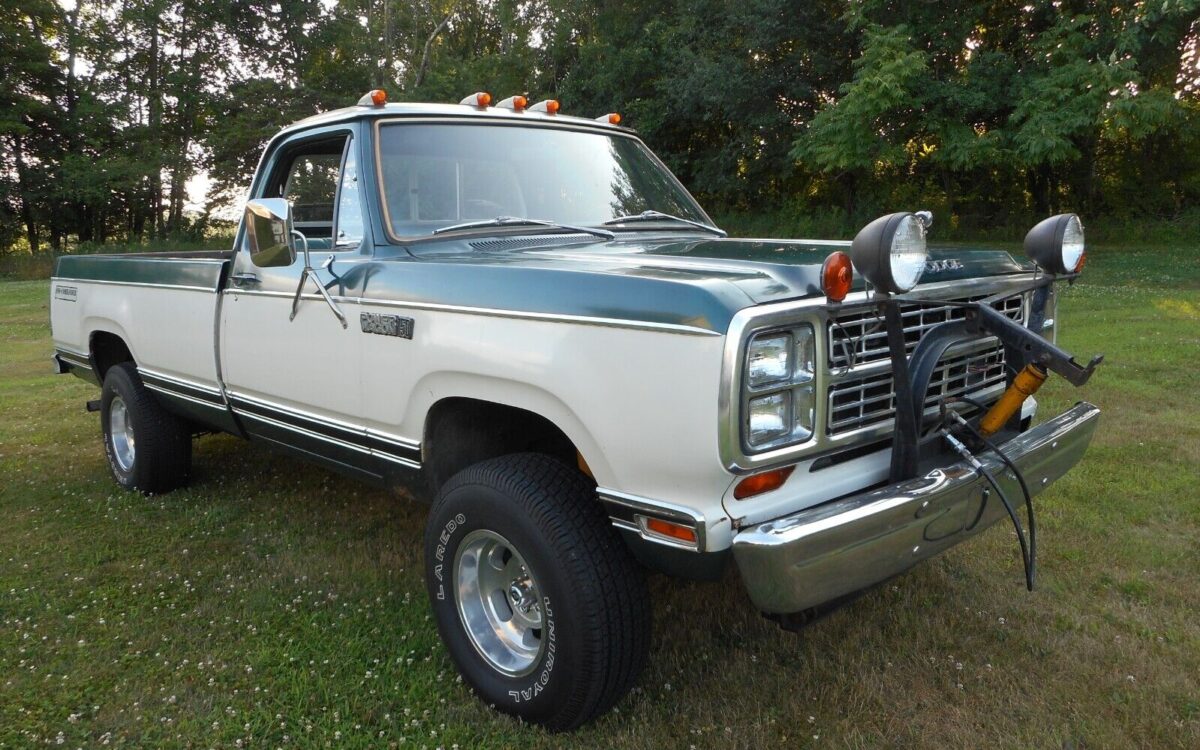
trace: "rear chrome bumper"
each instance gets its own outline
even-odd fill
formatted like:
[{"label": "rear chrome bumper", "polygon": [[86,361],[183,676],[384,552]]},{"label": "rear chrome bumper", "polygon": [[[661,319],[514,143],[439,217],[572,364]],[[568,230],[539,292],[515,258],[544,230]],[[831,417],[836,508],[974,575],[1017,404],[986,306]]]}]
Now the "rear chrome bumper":
[{"label": "rear chrome bumper", "polygon": [[[928,472],[925,476],[827,503],[742,530],[733,540],[733,554],[753,603],[763,612],[783,614],[802,611],[885,580],[978,533],[1008,514],[988,484],[964,461]],[[1001,448],[1021,470],[1032,494],[1036,494],[1070,470],[1081,458],[1094,435],[1100,412],[1096,406],[1083,402],[1005,443]],[[989,451],[978,456],[1017,507],[1025,505],[1016,477]]]}]

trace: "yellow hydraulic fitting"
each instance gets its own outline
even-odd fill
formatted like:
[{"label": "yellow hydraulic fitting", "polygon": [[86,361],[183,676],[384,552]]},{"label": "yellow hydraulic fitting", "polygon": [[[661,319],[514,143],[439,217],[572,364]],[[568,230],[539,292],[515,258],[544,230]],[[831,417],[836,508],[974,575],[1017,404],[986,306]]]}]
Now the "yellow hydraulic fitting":
[{"label": "yellow hydraulic fitting", "polygon": [[1028,397],[1032,395],[1040,388],[1047,378],[1048,374],[1045,368],[1035,363],[1030,363],[1014,378],[1013,382],[1001,397],[982,418],[980,425],[980,433],[986,437],[995,433],[1003,427]]}]

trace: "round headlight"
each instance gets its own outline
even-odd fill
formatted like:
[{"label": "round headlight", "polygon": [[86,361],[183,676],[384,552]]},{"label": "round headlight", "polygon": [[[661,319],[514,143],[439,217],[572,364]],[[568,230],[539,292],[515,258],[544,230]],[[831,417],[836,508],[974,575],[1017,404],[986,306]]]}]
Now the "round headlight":
[{"label": "round headlight", "polygon": [[881,217],[871,222],[856,235],[849,251],[854,265],[865,278],[876,287],[888,293],[904,293],[916,286],[924,270],[927,256],[925,223],[911,213],[903,212]]},{"label": "round headlight", "polygon": [[1074,214],[1060,214],[1041,221],[1030,230],[1024,240],[1024,252],[1042,269],[1055,274],[1076,272],[1080,268],[1085,246],[1083,227],[1079,217]]}]

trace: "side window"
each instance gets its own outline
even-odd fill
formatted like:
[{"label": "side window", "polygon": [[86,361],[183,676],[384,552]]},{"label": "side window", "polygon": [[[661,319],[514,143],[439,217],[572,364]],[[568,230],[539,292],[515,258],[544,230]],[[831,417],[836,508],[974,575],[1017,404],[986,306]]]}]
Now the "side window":
[{"label": "side window", "polygon": [[348,249],[360,245],[364,235],[364,225],[360,190],[359,171],[357,165],[357,157],[354,141],[349,139],[345,153],[345,159],[341,174],[341,180],[337,195],[336,229],[334,239],[334,247],[341,249]]},{"label": "side window", "polygon": [[314,154],[300,154],[293,159],[283,189],[283,196],[292,202],[296,228],[308,235],[307,228],[319,229],[323,227],[331,232],[333,220],[335,199],[341,154],[318,153]]}]

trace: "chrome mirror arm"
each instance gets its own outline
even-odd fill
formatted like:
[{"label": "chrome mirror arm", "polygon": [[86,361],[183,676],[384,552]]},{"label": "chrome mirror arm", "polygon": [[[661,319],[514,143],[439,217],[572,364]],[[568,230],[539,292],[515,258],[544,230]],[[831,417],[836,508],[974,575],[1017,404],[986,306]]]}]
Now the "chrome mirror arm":
[{"label": "chrome mirror arm", "polygon": [[[311,265],[307,238],[300,232],[293,229],[292,234],[300,239],[302,245],[304,257],[304,267],[293,299],[291,313],[288,319],[293,322],[297,314],[305,283],[311,275],[319,292],[341,324],[344,330],[348,328],[348,323],[344,314],[332,298],[325,286],[320,281]],[[324,267],[328,268],[334,256],[331,255],[329,260],[325,263]]]}]

